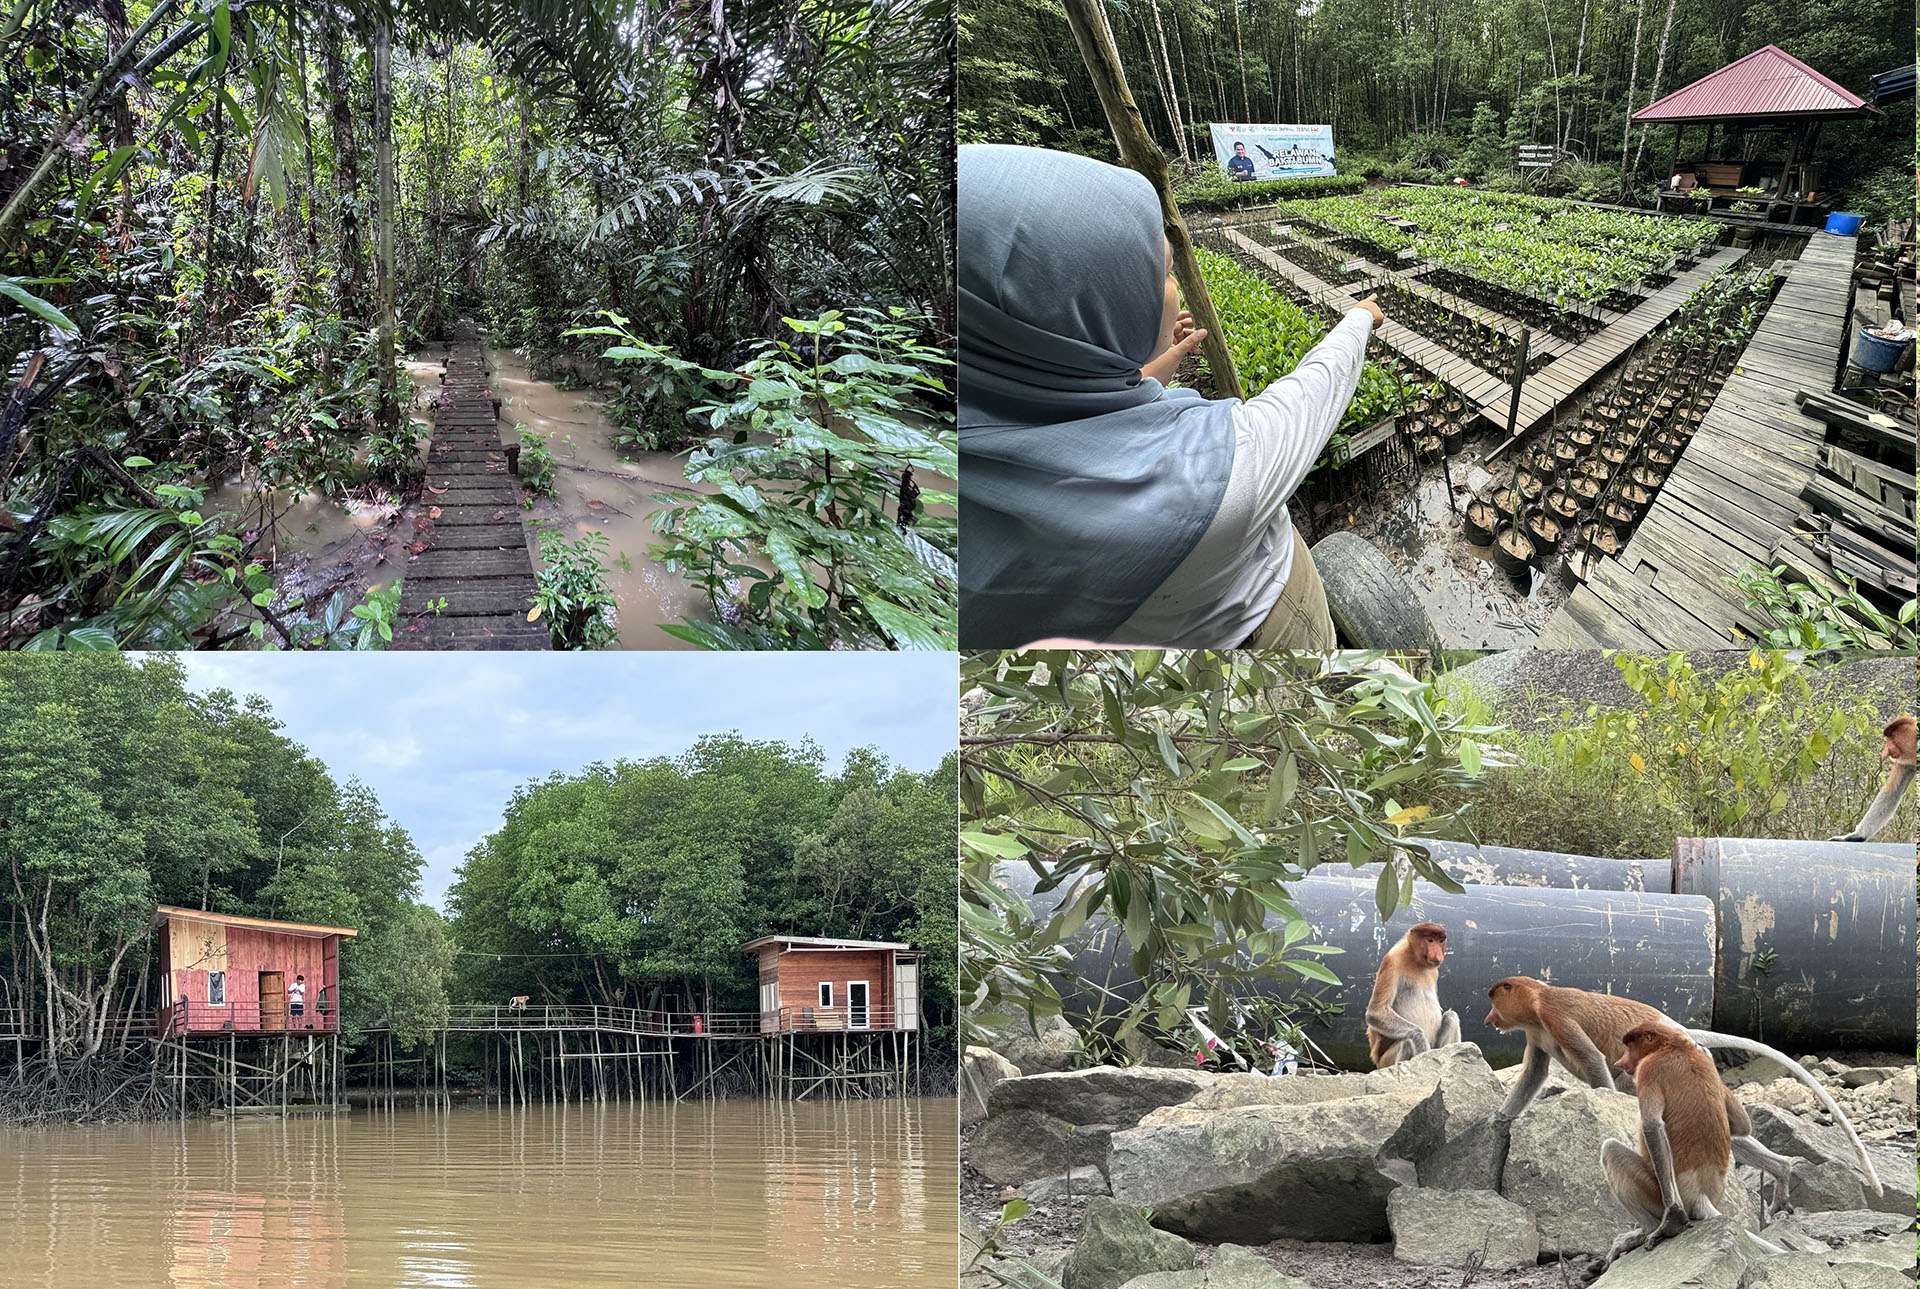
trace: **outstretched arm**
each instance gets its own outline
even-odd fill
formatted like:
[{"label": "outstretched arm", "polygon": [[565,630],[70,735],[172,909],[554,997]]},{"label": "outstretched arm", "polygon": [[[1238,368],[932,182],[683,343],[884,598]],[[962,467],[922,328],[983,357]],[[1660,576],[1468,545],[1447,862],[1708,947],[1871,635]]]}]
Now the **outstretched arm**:
[{"label": "outstretched arm", "polygon": [[1871,840],[1891,821],[1899,806],[1901,799],[1916,771],[1913,765],[1896,762],[1891,765],[1887,779],[1862,818],[1853,830],[1847,834],[1829,839],[1833,841],[1862,842]]},{"label": "outstretched arm", "polygon": [[1671,1148],[1663,1117],[1662,1099],[1650,1089],[1643,1092],[1640,1098],[1643,1140],[1658,1183],[1664,1212],[1661,1223],[1648,1236],[1646,1243],[1650,1246],[1680,1233],[1687,1226],[1688,1218],[1674,1172]]},{"label": "outstretched arm", "polygon": [[1551,1059],[1544,1046],[1530,1041],[1527,1048],[1521,1073],[1505,1102],[1496,1114],[1496,1121],[1508,1125],[1525,1109],[1538,1094],[1549,1072]]}]

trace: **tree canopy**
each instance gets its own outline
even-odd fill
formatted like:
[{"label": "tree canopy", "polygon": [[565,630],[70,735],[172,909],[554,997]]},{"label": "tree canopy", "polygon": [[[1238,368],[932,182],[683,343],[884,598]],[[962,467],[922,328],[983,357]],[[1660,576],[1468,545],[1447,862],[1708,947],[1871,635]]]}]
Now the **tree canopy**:
[{"label": "tree canopy", "polygon": [[[1571,154],[1549,183],[1559,190],[1606,199],[1664,178],[1672,131],[1629,128],[1630,113],[1770,42],[1862,96],[1871,75],[1912,62],[1911,15],[1862,0],[1679,3],[1642,0],[1335,0],[1309,5],[1233,0],[1129,0],[1105,7],[1131,88],[1154,135],[1172,156],[1205,171],[1215,168],[1205,126],[1211,121],[1332,123],[1341,172],[1396,179],[1468,177],[1519,187],[1514,155],[1521,144],[1554,144]],[[961,6],[960,127],[962,140],[1031,143],[1112,158],[1104,117],[1058,4],[984,0]],[[1883,218],[1911,212],[1911,161],[1915,119],[1910,99],[1879,120],[1831,125],[1820,138],[1825,188],[1850,190],[1850,200]],[[1748,143],[1763,157],[1779,157],[1785,141],[1754,136]],[[1696,150],[1705,140],[1697,126],[1688,137]]]},{"label": "tree canopy", "polygon": [[551,1001],[743,1011],[755,1009],[756,967],[741,945],[769,933],[906,941],[928,952],[925,1002],[929,1027],[951,1035],[957,943],[953,843],[956,783],[953,759],[924,774],[900,770],[872,749],[857,750],[831,773],[817,745],[752,741],[731,734],[703,737],[681,756],[593,766],[576,775],[556,774],[516,790],[501,827],[470,852],[450,893],[453,933],[461,952],[454,990],[462,997],[495,1002],[525,992]]}]

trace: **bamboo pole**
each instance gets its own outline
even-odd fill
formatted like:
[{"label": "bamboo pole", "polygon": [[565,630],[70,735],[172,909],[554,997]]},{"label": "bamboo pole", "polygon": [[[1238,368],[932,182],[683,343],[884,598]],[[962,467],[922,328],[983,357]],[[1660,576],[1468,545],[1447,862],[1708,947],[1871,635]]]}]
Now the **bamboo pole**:
[{"label": "bamboo pole", "polygon": [[1174,273],[1194,322],[1208,334],[1201,343],[1218,395],[1239,400],[1243,395],[1219,320],[1195,258],[1185,223],[1172,198],[1164,153],[1153,142],[1128,85],[1122,63],[1101,16],[1100,0],[1064,0],[1065,12],[1119,148],[1121,163],[1148,178],[1161,202],[1165,234],[1171,247]]}]

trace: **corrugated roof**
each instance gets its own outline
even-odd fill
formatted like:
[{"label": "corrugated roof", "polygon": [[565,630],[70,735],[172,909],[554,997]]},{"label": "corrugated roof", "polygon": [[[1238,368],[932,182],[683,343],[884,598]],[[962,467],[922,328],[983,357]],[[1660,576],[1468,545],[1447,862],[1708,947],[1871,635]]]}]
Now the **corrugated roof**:
[{"label": "corrugated roof", "polygon": [[1632,114],[1632,121],[1642,123],[1704,121],[1772,117],[1829,117],[1869,115],[1875,111],[1860,98],[1771,43]]},{"label": "corrugated roof", "polygon": [[742,947],[742,952],[751,952],[766,944],[774,943],[811,948],[846,949],[888,949],[911,952],[911,945],[900,942],[885,942],[784,935],[770,935],[755,939]]},{"label": "corrugated roof", "polygon": [[152,918],[153,925],[171,919],[253,928],[275,932],[319,938],[332,935],[351,937],[358,935],[355,929],[265,919],[171,906],[158,906]]}]

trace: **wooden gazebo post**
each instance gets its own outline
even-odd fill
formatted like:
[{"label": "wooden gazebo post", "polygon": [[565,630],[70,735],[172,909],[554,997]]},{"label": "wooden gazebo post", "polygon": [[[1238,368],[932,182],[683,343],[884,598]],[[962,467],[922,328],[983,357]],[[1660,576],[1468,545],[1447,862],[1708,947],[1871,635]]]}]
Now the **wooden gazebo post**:
[{"label": "wooden gazebo post", "polygon": [[1172,198],[1164,154],[1152,141],[1126,80],[1121,61],[1099,7],[1103,0],[1063,0],[1066,15],[1119,149],[1122,164],[1144,175],[1153,186],[1161,204],[1165,233],[1172,250],[1173,270],[1195,324],[1207,333],[1201,345],[1211,371],[1217,396],[1241,399],[1243,395],[1219,320],[1194,255],[1184,220]]}]

